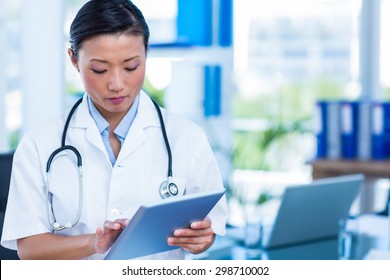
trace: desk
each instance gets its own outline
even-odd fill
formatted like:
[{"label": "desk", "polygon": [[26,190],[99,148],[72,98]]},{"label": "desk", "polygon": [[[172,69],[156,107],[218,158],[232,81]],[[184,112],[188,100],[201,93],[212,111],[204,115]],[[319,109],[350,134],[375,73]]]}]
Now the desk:
[{"label": "desk", "polygon": [[390,161],[369,161],[347,160],[315,160],[309,163],[312,165],[312,175],[313,179],[317,179],[351,174],[360,173],[365,175],[365,184],[362,190],[359,201],[359,213],[369,213],[383,210],[386,206],[382,205],[377,206],[375,201],[376,185],[379,179],[390,179]]},{"label": "desk", "polygon": [[[257,257],[250,257],[249,259],[277,260],[338,260],[338,251],[337,246],[338,242],[337,238],[331,238],[333,239],[324,240],[316,242],[312,242],[294,246],[290,246],[272,249],[265,250]],[[239,260],[248,259],[247,251],[245,247],[239,245],[232,248],[230,259],[235,260]]]},{"label": "desk", "polygon": [[[229,227],[225,236],[217,236],[216,242],[209,250],[202,254],[195,257],[198,259],[212,259],[233,260],[256,259],[285,260],[336,260],[343,256],[343,259],[364,259],[372,249],[387,251],[390,255],[390,218],[374,215],[364,215],[356,219],[352,219],[348,221],[348,231],[354,233],[350,239],[344,239],[349,241],[342,243],[337,236],[330,238],[267,250],[259,250],[259,254],[254,257],[248,258],[247,250],[243,245],[243,228]],[[342,255],[339,250],[342,248],[346,249]]]},{"label": "desk", "polygon": [[[249,259],[268,260],[338,260],[339,258],[338,246],[339,242],[338,237],[329,239],[306,243],[298,245],[272,249],[262,251],[257,258],[251,258]],[[239,242],[234,241],[226,237],[217,237],[215,244],[207,252],[195,257],[196,259],[213,260],[248,260],[246,248]],[[362,259],[367,256],[371,249],[389,250],[389,239],[386,237],[377,237],[361,235],[354,242],[350,256],[346,259]]]}]

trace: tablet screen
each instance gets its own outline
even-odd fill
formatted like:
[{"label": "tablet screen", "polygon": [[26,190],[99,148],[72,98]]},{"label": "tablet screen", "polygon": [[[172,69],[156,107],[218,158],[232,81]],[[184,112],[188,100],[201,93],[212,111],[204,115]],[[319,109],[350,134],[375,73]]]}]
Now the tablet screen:
[{"label": "tablet screen", "polygon": [[140,206],[136,213],[122,232],[110,250],[105,257],[105,259],[112,260],[121,260],[135,258],[166,251],[177,249],[178,247],[168,245],[167,238],[172,235],[176,229],[189,227],[192,222],[203,220],[213,208],[223,195],[226,190],[222,189],[217,191],[205,192],[170,198],[154,204],[149,204]]}]

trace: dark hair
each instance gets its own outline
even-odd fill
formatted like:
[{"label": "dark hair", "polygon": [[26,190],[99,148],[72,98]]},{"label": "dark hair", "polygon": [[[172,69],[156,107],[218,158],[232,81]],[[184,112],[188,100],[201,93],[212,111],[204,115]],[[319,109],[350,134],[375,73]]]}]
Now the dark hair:
[{"label": "dark hair", "polygon": [[85,40],[94,36],[106,34],[118,34],[125,33],[137,36],[143,36],[145,49],[147,50],[149,42],[149,28],[141,11],[129,0],[91,0],[84,4],[78,12],[70,27],[70,44],[76,58],[79,50]]}]

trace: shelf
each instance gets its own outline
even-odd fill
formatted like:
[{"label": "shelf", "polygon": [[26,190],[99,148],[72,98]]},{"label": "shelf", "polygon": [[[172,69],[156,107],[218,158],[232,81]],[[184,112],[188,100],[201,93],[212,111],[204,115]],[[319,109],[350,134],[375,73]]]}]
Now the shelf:
[{"label": "shelf", "polygon": [[378,161],[370,161],[348,160],[324,160],[315,160],[311,161],[313,178],[314,179],[340,175],[347,174],[361,173],[365,175],[370,177],[385,178],[390,178],[390,160]]}]

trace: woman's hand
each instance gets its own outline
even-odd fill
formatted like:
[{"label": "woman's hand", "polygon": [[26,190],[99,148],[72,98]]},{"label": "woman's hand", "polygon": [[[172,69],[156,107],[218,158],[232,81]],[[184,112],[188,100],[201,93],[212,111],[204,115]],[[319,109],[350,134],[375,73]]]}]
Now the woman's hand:
[{"label": "woman's hand", "polygon": [[107,252],[111,247],[127,224],[129,220],[125,219],[117,219],[119,220],[111,221],[106,221],[104,224],[103,229],[102,229],[98,227],[96,230],[95,237],[95,248],[96,252],[102,254]]},{"label": "woman's hand", "polygon": [[173,236],[168,238],[168,244],[171,246],[180,246],[185,250],[193,254],[198,254],[203,252],[207,250],[213,243],[215,239],[215,234],[211,227],[211,221],[207,216],[203,221],[195,222],[191,224],[189,228],[175,230]]}]

